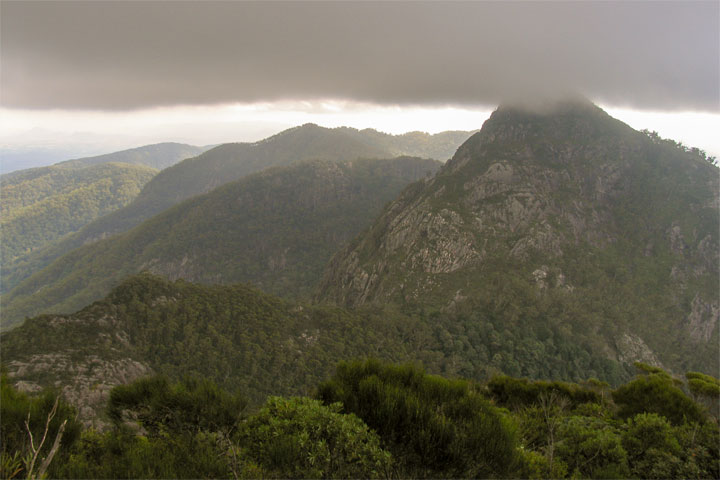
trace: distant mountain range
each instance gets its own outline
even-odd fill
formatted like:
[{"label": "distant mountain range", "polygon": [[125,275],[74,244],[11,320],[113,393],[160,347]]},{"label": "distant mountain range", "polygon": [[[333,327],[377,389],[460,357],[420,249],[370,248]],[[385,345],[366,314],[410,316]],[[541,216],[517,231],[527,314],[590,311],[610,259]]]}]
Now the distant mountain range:
[{"label": "distant mountain range", "polygon": [[196,156],[213,147],[210,146],[196,146],[179,143],[167,142],[134,148],[108,154],[64,161],[56,164],[58,166],[75,168],[111,162],[118,162],[136,165],[144,165],[158,170],[162,170],[175,164],[185,159]]},{"label": "distant mountain range", "polygon": [[77,231],[89,223],[130,203],[152,177],[161,169],[200,153],[208,148],[174,143],[160,143],[98,156],[65,161],[51,166],[26,169],[0,175],[2,226],[2,253],[0,268],[3,272],[2,291],[7,290],[12,283],[12,273],[18,265],[24,265],[27,257],[44,248],[52,245],[66,235]]},{"label": "distant mountain range", "polygon": [[[273,166],[281,166],[305,160],[325,160],[337,162],[365,158],[392,158],[400,155],[421,156],[427,153],[443,160],[452,156],[455,150],[472,132],[445,132],[432,135],[417,132],[394,136],[371,130],[344,128],[329,129],[310,124],[290,129],[256,143],[242,143],[221,145],[163,170],[150,181],[130,204],[90,223],[76,233],[26,255],[4,269],[2,291],[6,292],[34,273],[39,271],[56,259],[78,247],[127,231],[144,221],[192,196],[205,193],[221,185]],[[144,149],[143,152],[129,151],[117,153],[123,158],[148,158]],[[72,167],[79,161],[67,162]],[[97,158],[88,160],[92,164]]]},{"label": "distant mountain range", "polygon": [[326,160],[338,162],[363,158],[390,158],[402,155],[421,156],[428,151],[437,155],[425,157],[445,160],[472,132],[449,132],[433,135],[422,134],[388,135],[372,130],[357,130],[345,127],[330,129],[311,124],[307,124],[280,133],[256,143],[240,143],[224,144],[164,170],[147,185],[133,203],[115,213],[87,227],[75,241],[75,245],[81,244],[128,230],[148,218],[192,196],[204,193],[224,184],[270,167],[281,166],[305,160]]},{"label": "distant mountain range", "polygon": [[199,147],[180,143],[167,142],[165,143],[153,144],[106,154],[76,157],[77,152],[72,152],[61,149],[38,147],[34,149],[20,150],[8,148],[0,148],[0,173],[7,175],[19,171],[54,165],[73,166],[87,166],[100,163],[119,162],[146,166],[157,169],[163,169],[183,159],[195,156],[210,148],[210,146]]},{"label": "distant mountain range", "polygon": [[269,169],[192,198],[146,221],[128,232],[74,250],[24,281],[3,298],[3,324],[8,325],[42,312],[72,312],[104,296],[126,276],[146,270],[162,274],[172,279],[180,278],[207,283],[252,282],[266,291],[291,297],[309,296],[320,279],[324,267],[334,253],[372,222],[385,204],[394,198],[408,184],[433,173],[440,167],[441,162],[410,157],[401,157],[390,160],[372,160],[362,159],[340,163],[318,160]]}]

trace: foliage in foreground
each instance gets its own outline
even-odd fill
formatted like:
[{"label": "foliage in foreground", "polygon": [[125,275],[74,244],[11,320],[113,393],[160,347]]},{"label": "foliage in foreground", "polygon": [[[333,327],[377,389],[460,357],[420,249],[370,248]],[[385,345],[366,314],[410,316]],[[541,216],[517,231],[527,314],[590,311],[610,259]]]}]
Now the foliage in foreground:
[{"label": "foliage in foreground", "polygon": [[391,459],[390,453],[381,448],[379,436],[355,415],[341,413],[342,405],[338,403],[325,406],[318,400],[300,397],[288,398],[270,397],[265,406],[244,425],[237,441],[243,448],[244,457],[249,458],[263,469],[265,476],[284,478],[380,478],[387,477],[390,471]]},{"label": "foliage in foreground", "polygon": [[[107,432],[81,431],[71,408],[62,402],[48,430],[52,439],[59,421],[69,421],[61,447],[46,473],[53,478],[516,478],[720,478],[720,433],[716,416],[685,393],[695,395],[699,388],[686,385],[661,370],[640,365],[641,375],[607,395],[608,385],[598,381],[576,384],[496,377],[486,385],[428,375],[419,367],[369,360],[340,363],[334,376],[317,387],[317,399],[270,397],[259,411],[248,415],[242,395],[226,392],[207,380],[188,379],[174,384],[162,377],[152,377],[113,389],[107,406],[112,426]],[[33,397],[17,392],[5,377],[2,384],[2,478],[27,478],[28,437],[24,421],[31,411],[30,429],[37,439],[56,395],[52,391]],[[675,398],[659,412],[657,402],[635,393],[643,392],[649,383],[660,398]],[[720,399],[709,386],[702,390],[716,402]],[[711,385],[718,381],[706,375],[700,379]]]},{"label": "foliage in foreground", "polygon": [[318,395],[325,403],[342,402],[346,412],[356,414],[376,430],[403,468],[399,472],[402,477],[460,477],[483,478],[509,475],[517,462],[517,441],[513,427],[488,400],[482,397],[470,382],[463,380],[450,380],[425,374],[423,370],[410,366],[388,365],[375,360],[364,362],[341,363],[332,379],[320,385]]}]

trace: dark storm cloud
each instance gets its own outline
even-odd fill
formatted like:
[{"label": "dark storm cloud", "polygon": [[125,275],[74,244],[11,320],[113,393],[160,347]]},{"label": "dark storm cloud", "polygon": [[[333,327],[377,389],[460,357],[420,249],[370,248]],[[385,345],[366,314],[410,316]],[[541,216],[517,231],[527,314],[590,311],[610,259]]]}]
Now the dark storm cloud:
[{"label": "dark storm cloud", "polygon": [[543,3],[265,3],[151,2],[13,3],[1,3],[1,105],[16,108],[62,108],[127,109],[161,105],[264,101],[268,100],[328,97],[385,103],[416,104],[493,104],[508,98],[532,98],[575,90],[597,101],[644,108],[719,110],[719,2]]}]

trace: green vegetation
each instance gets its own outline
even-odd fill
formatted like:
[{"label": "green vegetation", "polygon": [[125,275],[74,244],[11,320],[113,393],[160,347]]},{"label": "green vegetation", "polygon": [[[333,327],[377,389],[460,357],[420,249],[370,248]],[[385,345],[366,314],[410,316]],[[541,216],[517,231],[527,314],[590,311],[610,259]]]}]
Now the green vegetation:
[{"label": "green vegetation", "polygon": [[[146,220],[194,196],[206,193],[217,187],[271,167],[287,166],[293,163],[311,160],[322,160],[330,162],[343,162],[363,158],[389,158],[406,155],[445,160],[450,157],[457,147],[469,136],[471,132],[446,132],[430,135],[417,132],[395,136],[368,130],[359,131],[351,128],[329,129],[309,124],[290,129],[256,143],[237,143],[221,145],[165,169],[150,181],[132,203],[87,225],[79,232],[31,254],[3,272],[2,292],[7,292],[57,259],[79,247],[129,230]],[[134,159],[135,153],[131,149],[126,157]],[[85,303],[74,304],[76,308]]]},{"label": "green vegetation", "polygon": [[158,171],[147,167],[116,163],[107,163],[85,168],[69,168],[54,166],[25,170],[1,177],[0,206],[2,241],[2,270],[6,271],[20,257],[52,243],[65,235],[76,231],[97,218],[120,208],[132,201],[142,188]]},{"label": "green vegetation", "polygon": [[399,464],[399,478],[490,478],[510,476],[518,462],[516,449],[517,445],[514,429],[498,410],[479,394],[471,383],[461,380],[450,381],[439,377],[428,376],[420,369],[409,366],[402,367],[383,364],[377,361],[341,363],[333,379],[320,385],[318,395],[325,403],[342,402],[345,412],[356,414],[378,433]]},{"label": "green vegetation", "polygon": [[45,390],[39,395],[32,397],[18,391],[12,386],[8,377],[3,373],[0,385],[0,478],[41,478],[54,460],[56,464],[67,461],[71,445],[79,438],[82,428],[75,418],[75,410],[59,397],[60,393],[53,390]]},{"label": "green vegetation", "polygon": [[321,402],[308,398],[290,398],[270,397],[261,410],[243,425],[237,439],[242,448],[241,455],[260,467],[264,477],[277,478],[388,478],[392,459],[390,454],[380,447],[380,438],[364,422],[354,415],[341,414],[342,405],[338,403],[325,406]]},{"label": "green vegetation", "polygon": [[201,147],[178,143],[170,142],[162,143],[144,146],[97,156],[70,160],[56,164],[57,166],[75,168],[80,168],[103,163],[116,162],[137,165],[143,165],[158,170],[162,170],[175,164],[185,159],[197,156],[211,147]]},{"label": "green vegetation", "polygon": [[[493,113],[480,132],[470,138],[432,180],[405,190],[368,229],[331,260],[316,298],[349,306],[392,303],[405,311],[444,315],[454,311],[492,323],[510,355],[486,362],[510,374],[557,379],[570,377],[559,370],[576,366],[533,362],[529,357],[560,346],[548,342],[549,331],[568,340],[567,345],[590,351],[595,365],[576,353],[574,361],[584,363],[584,374],[614,381],[621,379],[596,360],[612,357],[630,365],[636,360],[660,364],[677,371],[698,371],[718,376],[720,363],[718,311],[720,304],[718,186],[718,170],[702,153],[663,141],[656,141],[616,120],[592,104],[572,102],[540,114],[502,107]],[[522,360],[517,348],[519,341],[526,344]],[[535,373],[535,368],[552,370]]]},{"label": "green vegetation", "polygon": [[[353,154],[380,146],[361,140],[368,132],[303,126],[254,145],[229,145],[207,152],[203,165],[192,159],[168,170],[151,191],[173,203],[199,185],[213,189],[239,171],[226,160],[235,152],[242,168],[262,168],[257,159],[294,162],[286,147],[318,156],[319,160],[271,169],[191,198],[119,236],[74,251],[28,279],[4,299],[4,320],[46,308],[69,309],[106,296],[72,315],[40,315],[1,335],[4,368],[19,388],[41,392],[38,398],[19,393],[3,381],[2,442],[2,471],[5,476],[76,478],[720,478],[719,379],[717,170],[703,153],[632,130],[590,104],[569,103],[542,115],[502,107],[435,177],[411,184],[369,228],[329,262],[314,304],[304,303],[330,255],[372,220],[386,199],[425,172],[416,159],[356,160]],[[64,436],[53,453],[27,444],[26,429],[39,432],[53,409],[47,437],[59,437],[58,421],[76,418],[73,409],[42,388],[58,386],[89,430]],[[249,281],[270,293],[242,284],[212,286],[169,280],[147,272],[120,279],[141,270],[208,283]],[[25,409],[40,423],[24,428]],[[140,218],[129,208],[128,225]],[[238,152],[265,152],[252,158]]]},{"label": "green vegetation", "polygon": [[[213,431],[224,432],[228,435],[236,429],[241,419],[241,413],[246,407],[246,400],[238,395],[231,395],[208,380],[200,381],[188,378],[172,386],[165,377],[153,377],[136,381],[132,384],[119,386],[111,391],[107,406],[107,415],[116,427],[130,420],[139,421],[144,429],[153,435],[159,435],[165,430],[178,431]],[[132,417],[128,417],[131,411]]]},{"label": "green vegetation", "polygon": [[691,421],[696,422],[700,421],[704,414],[701,406],[688,397],[679,387],[675,386],[672,378],[662,370],[657,369],[645,374],[625,385],[613,392],[613,400],[619,407],[618,414],[625,419],[641,413],[655,413],[661,415],[673,424],[678,425]]},{"label": "green vegetation", "polygon": [[[392,361],[421,363],[434,373],[483,381],[500,372],[540,378],[546,373],[565,380],[582,380],[588,374],[618,384],[630,376],[619,363],[594,357],[588,346],[574,345],[568,335],[548,328],[541,341],[532,341],[533,330],[504,338],[509,333],[482,316],[436,315],[432,317],[402,314],[389,308],[369,308],[352,311],[333,306],[299,304],[268,295],[244,285],[222,286],[202,286],[181,281],[171,282],[148,273],[128,278],[104,299],[70,316],[45,315],[25,321],[22,325],[1,335],[3,358],[12,374],[31,384],[42,386],[58,381],[72,389],[79,399],[90,398],[91,386],[97,383],[110,386],[127,381],[128,377],[116,372],[128,369],[136,376],[150,370],[177,380],[189,375],[215,380],[223,388],[242,391],[252,405],[260,405],[268,395],[305,395],[330,374],[332,366],[343,359],[371,355]],[[504,370],[503,363],[519,372]]]},{"label": "green vegetation", "polygon": [[320,279],[324,267],[334,253],[370,223],[386,203],[396,196],[406,185],[435,171],[440,165],[438,161],[404,157],[389,160],[358,160],[342,163],[315,161],[269,170],[218,188],[207,194],[193,198],[151,219],[127,233],[77,249],[30,278],[4,297],[3,325],[7,326],[43,311],[71,312],[104,296],[127,275],[146,269],[169,277],[209,283],[251,282],[268,292],[291,298],[307,297]]},{"label": "green vegetation", "polygon": [[[174,383],[156,375],[111,390],[107,410],[114,421],[102,433],[72,424],[73,409],[63,404],[48,428],[52,439],[60,420],[68,419],[61,447],[46,467],[51,478],[620,478],[717,478],[720,473],[720,429],[716,418],[703,411],[697,419],[674,424],[658,413],[641,413],[624,419],[611,397],[605,398],[592,394],[597,385],[555,384],[505,377],[490,382],[505,387],[499,396],[484,384],[427,375],[420,367],[368,360],[341,363],[333,376],[319,385],[313,397],[270,397],[257,412],[247,411],[241,392],[230,394],[210,381],[187,379]],[[40,429],[55,395],[47,391],[34,398],[17,392],[5,378],[2,385],[2,472],[4,479],[30,476],[26,470],[28,433],[23,422],[29,412],[40,420]],[[510,392],[539,392],[537,396],[516,398]]]}]

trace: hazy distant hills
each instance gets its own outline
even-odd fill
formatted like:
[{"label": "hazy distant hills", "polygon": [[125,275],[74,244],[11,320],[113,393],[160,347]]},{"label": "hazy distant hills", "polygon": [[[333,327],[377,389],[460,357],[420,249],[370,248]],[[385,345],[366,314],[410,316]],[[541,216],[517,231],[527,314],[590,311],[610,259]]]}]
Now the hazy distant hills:
[{"label": "hazy distant hills", "polygon": [[158,213],[190,197],[207,192],[221,185],[269,167],[287,165],[294,162],[315,159],[319,160],[342,161],[360,158],[390,158],[402,155],[416,156],[431,153],[430,158],[445,159],[450,157],[461,143],[470,136],[471,132],[445,132],[433,135],[416,132],[397,136],[385,134],[372,130],[358,130],[346,127],[331,129],[309,124],[287,130],[256,143],[224,144],[165,169],[151,180],[132,203],[89,224],[79,232],[43,249],[34,252],[4,271],[2,292],[6,292],[24,279],[48,265],[55,259],[80,246],[126,231]]},{"label": "hazy distant hills", "polygon": [[159,170],[161,170],[173,165],[185,159],[196,156],[209,149],[211,146],[196,146],[178,143],[168,142],[164,143],[154,144],[102,155],[70,160],[58,163],[57,166],[76,168],[110,162],[119,162],[137,165],[144,165]]},{"label": "hazy distant hills", "polygon": [[386,209],[377,222],[334,259],[325,276],[319,298],[350,306],[393,303],[411,309],[437,309],[457,312],[465,335],[478,334],[488,320],[505,331],[499,339],[523,330],[535,339],[523,348],[518,342],[490,362],[510,374],[523,374],[527,364],[560,331],[571,332],[574,339],[599,357],[628,362],[639,360],[682,371],[701,369],[717,376],[720,300],[718,277],[719,186],[718,167],[668,141],[647,136],[614,119],[587,101],[566,102],[542,113],[531,113],[507,107],[498,109],[485,124],[432,179],[408,189]]},{"label": "hazy distant hills", "polygon": [[270,167],[288,165],[294,162],[309,160],[327,160],[339,162],[359,158],[390,158],[402,155],[422,156],[420,152],[430,151],[445,155],[437,159],[447,159],[468,136],[471,132],[449,132],[435,135],[411,134],[395,136],[380,133],[373,130],[357,130],[345,127],[330,129],[311,124],[307,124],[280,133],[256,143],[238,143],[224,144],[164,170],[151,181],[131,205],[89,226],[82,234],[81,243],[127,230],[144,220],[189,197],[207,192],[221,185]]},{"label": "hazy distant hills", "polygon": [[75,168],[104,163],[116,162],[143,165],[160,170],[187,158],[195,156],[210,148],[210,146],[199,147],[191,145],[169,142],[138,147],[106,154],[77,158],[74,153],[57,150],[40,148],[24,150],[6,149],[0,148],[0,155],[3,175],[14,175],[19,172],[51,165]]},{"label": "hazy distant hills", "polygon": [[48,245],[67,234],[76,231],[88,223],[129,203],[158,171],[143,165],[131,165],[124,163],[103,163],[81,168],[69,168],[54,166],[23,170],[0,176],[0,226],[2,238],[2,269],[4,273],[15,259],[34,250]]},{"label": "hazy distant hills", "polygon": [[6,291],[13,283],[13,274],[18,266],[27,264],[26,256],[53,244],[67,234],[75,232],[87,224],[130,203],[148,181],[161,169],[198,154],[208,148],[175,143],[160,143],[98,156],[65,161],[51,166],[19,170],[0,175],[2,226],[2,291]]},{"label": "hazy distant hills", "polygon": [[168,277],[210,283],[252,282],[267,292],[293,297],[308,296],[319,280],[324,267],[334,253],[374,220],[385,204],[397,196],[406,185],[435,172],[441,165],[439,161],[400,156],[390,160],[354,160],[341,163],[317,160],[270,169],[229,184],[182,203],[152,218],[126,233],[76,249],[29,278],[3,298],[3,326],[44,311],[71,312],[103,296],[126,275],[148,270]]},{"label": "hazy distant hills", "polygon": [[357,130],[350,128],[343,128],[347,133],[367,141],[369,140],[387,150],[394,156],[405,155],[436,159],[444,162],[452,157],[459,146],[476,131],[446,131],[435,134],[430,134],[423,132],[410,132],[400,135],[391,135],[371,129]]}]

